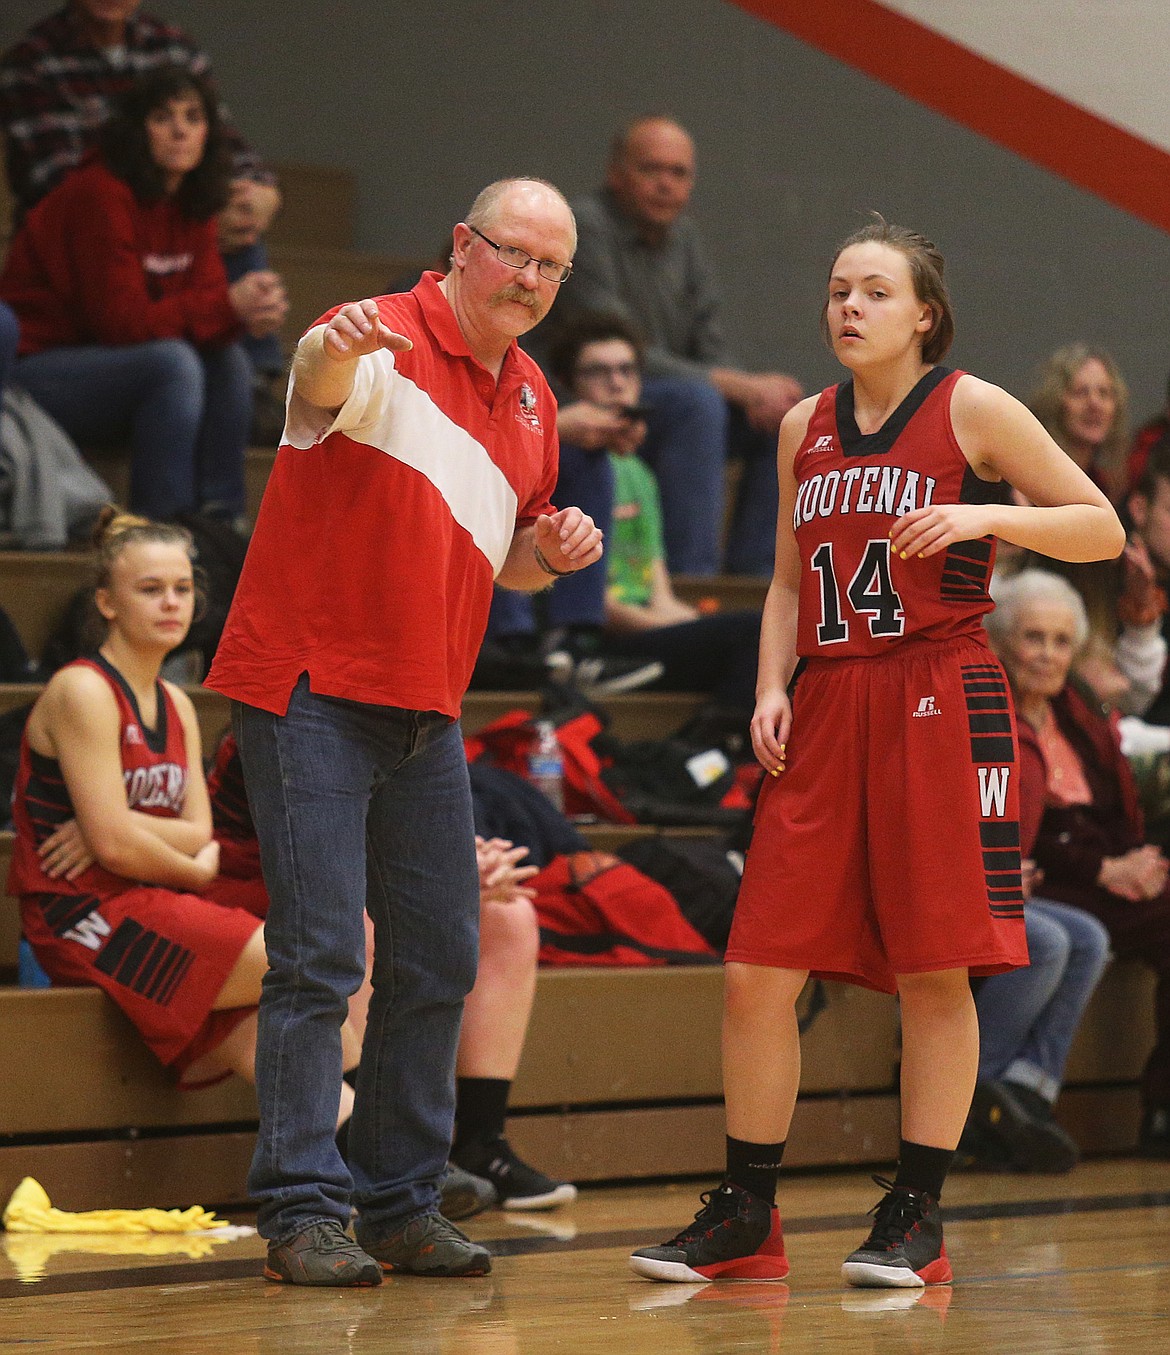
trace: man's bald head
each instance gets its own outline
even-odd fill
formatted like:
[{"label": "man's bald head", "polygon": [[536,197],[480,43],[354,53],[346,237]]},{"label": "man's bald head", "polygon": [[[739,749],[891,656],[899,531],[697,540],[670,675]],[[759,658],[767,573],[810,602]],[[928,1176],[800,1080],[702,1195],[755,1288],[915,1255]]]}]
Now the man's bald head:
[{"label": "man's bald head", "polygon": [[576,251],[577,238],[575,218],[566,198],[554,185],[543,179],[522,176],[498,180],[485,187],[477,196],[465,218],[466,225],[489,234],[503,216],[534,217],[556,225],[558,217],[568,231],[571,242],[566,263]]}]

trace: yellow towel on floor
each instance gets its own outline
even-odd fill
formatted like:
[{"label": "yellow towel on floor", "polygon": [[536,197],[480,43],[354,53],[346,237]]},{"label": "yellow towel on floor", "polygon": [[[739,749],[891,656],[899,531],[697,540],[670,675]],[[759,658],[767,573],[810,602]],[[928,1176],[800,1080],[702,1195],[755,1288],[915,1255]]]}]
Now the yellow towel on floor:
[{"label": "yellow towel on floor", "polygon": [[184,1210],[150,1208],[138,1209],[109,1209],[80,1212],[67,1212],[53,1207],[43,1187],[31,1177],[25,1177],[15,1189],[3,1212],[3,1223],[6,1231],[28,1233],[94,1233],[117,1234],[172,1233],[197,1232],[226,1226],[226,1221],[197,1205]]}]

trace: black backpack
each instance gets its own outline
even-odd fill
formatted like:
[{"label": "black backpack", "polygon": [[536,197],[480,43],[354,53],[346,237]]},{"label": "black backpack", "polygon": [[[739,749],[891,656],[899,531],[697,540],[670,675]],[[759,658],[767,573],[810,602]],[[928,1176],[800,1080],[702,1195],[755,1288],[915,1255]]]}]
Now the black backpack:
[{"label": "black backpack", "polygon": [[722,953],[726,947],[741,876],[742,858],[736,861],[721,838],[681,838],[653,835],[622,846],[617,853],[640,871],[665,887],[675,899],[685,917],[713,948]]}]

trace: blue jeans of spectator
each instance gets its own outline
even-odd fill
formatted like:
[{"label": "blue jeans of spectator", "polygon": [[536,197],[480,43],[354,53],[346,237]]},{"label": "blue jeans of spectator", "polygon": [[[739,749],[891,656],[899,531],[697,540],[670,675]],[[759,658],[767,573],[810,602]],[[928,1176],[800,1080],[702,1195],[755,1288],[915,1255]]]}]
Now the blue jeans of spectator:
[{"label": "blue jeans of spectator", "polygon": [[128,440],[131,446],[130,508],[156,519],[199,508],[232,518],[244,512],[245,494],[243,461],[251,415],[251,367],[239,344],[196,348],[182,339],[167,339],[126,346],[60,347],[19,358],[13,375],[81,446],[105,446]]},{"label": "blue jeans of spectator", "polygon": [[661,500],[667,565],[670,572],[708,577],[720,573],[725,499],[725,469],[728,452],[728,405],[718,391],[705,379],[652,377],[644,380],[643,399],[650,408],[647,437],[639,453],[656,473]]},{"label": "blue jeans of spectator", "polygon": [[987,978],[976,994],[980,1041],[979,1079],[1005,1080],[1028,1086],[1052,1103],[1059,1093],[1068,1054],[1084,1010],[1105,966],[1110,942],[1104,926],[1087,912],[1063,903],[1033,897],[1024,907],[1030,966]]},{"label": "blue jeans of spectator", "polygon": [[[262,374],[274,374],[283,371],[284,360],[278,335],[273,334],[259,339],[246,334],[240,342],[256,372]],[[251,271],[267,271],[270,266],[265,246],[262,241],[258,241],[222,256],[229,283],[234,283]]]},{"label": "blue jeans of spectator", "polygon": [[[719,573],[722,565],[730,573],[765,576],[772,574],[779,497],[776,467],[776,435],[752,430],[742,409],[730,403],[705,379],[658,377],[644,381],[644,399],[651,408],[647,438],[640,453],[657,474],[661,499],[668,571],[704,577]],[[725,474],[729,457],[742,460],[743,466],[724,553],[722,546],[726,505]]]},{"label": "blue jeans of spectator", "polygon": [[[591,517],[604,534],[608,535],[612,519],[614,476],[606,451],[587,451],[574,444],[561,444],[558,480],[553,498],[558,507],[577,506]],[[548,627],[601,626],[605,616],[605,560],[555,582],[545,597],[545,620]],[[538,630],[534,600],[530,594],[496,586],[486,633],[491,638],[518,635],[534,635]]]},{"label": "blue jeans of spectator", "polygon": [[[474,982],[477,962],[479,903],[471,800],[460,727],[439,714],[363,704],[314,694],[302,674],[283,718],[247,705],[233,705],[233,719],[270,897],[265,936],[270,967],[262,988],[256,1058],[260,1127],[248,1185],[259,1204],[258,1229],[267,1239],[282,1241],[315,1221],[333,1218],[346,1227],[353,1204],[361,1213],[363,1238],[381,1240],[413,1218],[437,1209],[438,1183],[449,1154],[454,1118],[455,1062],[464,998]],[[342,1073],[341,1025],[365,971],[364,911],[374,924],[373,991],[350,1124],[347,1167],[334,1141]]]},{"label": "blue jeans of spectator", "polygon": [[771,577],[773,571],[776,527],[779,508],[779,493],[777,469],[777,433],[760,432],[751,427],[741,407],[730,405],[729,410],[728,435],[728,454],[743,462],[732,518],[728,529],[724,568],[731,574]]},{"label": "blue jeans of spectator", "polygon": [[19,336],[19,324],[13,311],[4,303],[0,301],[0,395],[11,377]]}]

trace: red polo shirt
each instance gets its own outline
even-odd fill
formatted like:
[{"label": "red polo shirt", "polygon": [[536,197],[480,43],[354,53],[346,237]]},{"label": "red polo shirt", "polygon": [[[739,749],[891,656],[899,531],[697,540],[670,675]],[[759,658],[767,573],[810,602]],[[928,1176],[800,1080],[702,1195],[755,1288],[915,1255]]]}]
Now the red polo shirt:
[{"label": "red polo shirt", "polygon": [[298,676],[307,671],[313,692],[369,703],[458,715],[487,621],[494,577],[503,565],[516,528],[550,512],[558,464],[555,401],[537,365],[513,343],[497,382],[472,355],[434,273],[427,273],[412,292],[377,299],[384,323],[414,341],[409,353],[379,352],[360,359],[352,394],[333,420],[291,395],[285,432],[263,500],[242,575],[207,685],[231,697],[283,716]]}]

